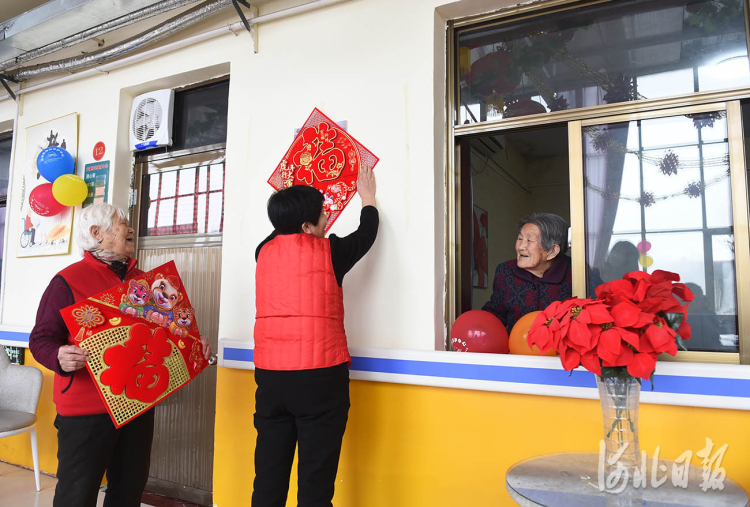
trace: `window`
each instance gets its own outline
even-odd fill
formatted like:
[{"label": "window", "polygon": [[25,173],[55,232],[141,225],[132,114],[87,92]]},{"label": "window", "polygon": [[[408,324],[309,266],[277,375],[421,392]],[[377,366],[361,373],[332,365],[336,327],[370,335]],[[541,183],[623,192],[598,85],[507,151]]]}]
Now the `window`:
[{"label": "window", "polygon": [[226,166],[224,155],[224,145],[226,138],[229,80],[223,80],[176,91],[175,97],[173,143],[171,147],[148,151],[139,155],[136,161],[140,178],[139,237],[151,237],[193,234],[204,235],[219,234],[223,233],[224,209],[224,186]]},{"label": "window", "polygon": [[226,142],[227,132],[228,101],[229,81],[225,79],[217,82],[177,91],[175,95],[175,112],[173,128],[173,142],[172,151],[218,144]]},{"label": "window", "polygon": [[744,7],[743,0],[630,0],[614,2],[598,2],[592,5],[499,24],[495,21],[460,31],[457,44],[458,94],[456,122],[462,124],[615,103],[750,86]]},{"label": "window", "polygon": [[737,304],[731,190],[726,119],[723,110],[704,113],[588,126],[583,129],[583,156],[586,220],[586,251],[589,291],[601,283],[621,278],[625,273],[638,270],[649,271],[660,269],[677,272],[695,295],[695,300],[691,303],[688,321],[693,329],[693,337],[684,344],[690,350],[721,352],[738,352]]},{"label": "window", "polygon": [[[750,291],[741,282],[750,270],[747,169],[750,165],[750,76],[743,0],[632,0],[602,2],[558,2],[552,7],[514,8],[473,25],[460,19],[448,28],[456,48],[449,55],[449,109],[452,138],[449,151],[447,180],[449,217],[446,322],[449,328],[460,313],[481,307],[492,296],[493,271],[499,263],[515,257],[513,242],[518,219],[533,211],[556,213],[570,223],[569,240],[573,296],[592,296],[596,286],[635,270],[650,272],[661,269],[677,272],[695,295],[687,319],[694,331],[676,360],[750,363]],[[543,116],[523,117],[569,109],[552,124]]]}]

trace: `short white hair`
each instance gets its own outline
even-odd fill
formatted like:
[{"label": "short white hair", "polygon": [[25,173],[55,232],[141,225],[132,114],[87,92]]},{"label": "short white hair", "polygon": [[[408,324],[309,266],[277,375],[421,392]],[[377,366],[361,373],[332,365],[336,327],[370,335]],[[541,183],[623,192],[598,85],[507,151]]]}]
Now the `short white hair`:
[{"label": "short white hair", "polygon": [[77,233],[78,243],[82,254],[87,251],[95,249],[99,246],[99,242],[91,235],[91,228],[97,226],[104,232],[109,231],[113,225],[113,221],[116,215],[120,219],[127,219],[126,214],[121,208],[107,203],[100,203],[82,209],[77,217]]}]

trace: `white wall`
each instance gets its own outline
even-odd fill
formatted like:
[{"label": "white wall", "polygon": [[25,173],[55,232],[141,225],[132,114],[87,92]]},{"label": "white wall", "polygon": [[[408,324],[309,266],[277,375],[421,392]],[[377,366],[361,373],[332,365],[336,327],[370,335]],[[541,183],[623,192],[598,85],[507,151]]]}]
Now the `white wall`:
[{"label": "white wall", "polygon": [[[382,159],[376,169],[381,226],[378,239],[370,254],[349,273],[344,281],[347,331],[352,345],[361,346],[432,349],[442,335],[443,279],[443,254],[444,130],[444,22],[435,9],[441,1],[356,0],[259,26],[259,53],[255,54],[248,33],[231,34],[118,70],[24,95],[17,130],[17,154],[24,152],[24,127],[74,112],[79,114],[79,171],[92,160],[92,145],[101,140],[108,146],[105,158],[112,161],[110,194],[115,204],[125,207],[132,160],[128,149],[127,124],[132,97],[147,90],[182,85],[231,71],[229,105],[224,243],[220,337],[251,340],[254,308],[254,248],[271,231],[264,206],[271,190],[266,181],[290,143],[294,132],[316,106],[334,120],[347,120],[350,133]],[[75,241],[68,256],[16,259],[14,247],[8,253],[2,320],[3,325],[32,325],[40,296],[55,273],[79,258]],[[16,157],[7,241],[14,245],[18,236],[21,177],[25,160]],[[330,231],[342,236],[357,227],[360,201],[356,198]],[[189,31],[193,34],[237,20],[231,11]],[[451,12],[478,13],[473,1],[450,4]],[[0,122],[16,114],[8,100],[0,102]],[[294,5],[288,1],[263,4],[261,14]]]}]

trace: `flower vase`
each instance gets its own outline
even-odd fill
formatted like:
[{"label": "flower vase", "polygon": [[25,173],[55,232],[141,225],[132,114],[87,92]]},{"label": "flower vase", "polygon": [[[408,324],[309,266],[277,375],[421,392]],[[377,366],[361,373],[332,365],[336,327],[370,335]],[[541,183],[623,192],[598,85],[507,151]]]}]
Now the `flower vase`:
[{"label": "flower vase", "polygon": [[596,376],[602,410],[603,420],[603,432],[605,448],[604,459],[604,478],[627,477],[627,484],[632,485],[634,474],[641,465],[641,455],[639,443],[638,420],[639,413],[640,383],[637,379],[629,375],[604,378]]}]

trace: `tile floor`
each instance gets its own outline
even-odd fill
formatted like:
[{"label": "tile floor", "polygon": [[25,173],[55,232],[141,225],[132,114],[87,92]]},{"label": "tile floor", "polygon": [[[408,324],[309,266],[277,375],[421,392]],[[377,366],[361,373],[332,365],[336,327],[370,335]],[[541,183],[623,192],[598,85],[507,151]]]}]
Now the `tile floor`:
[{"label": "tile floor", "polygon": [[[33,470],[29,470],[2,462],[0,462],[0,507],[52,507],[54,492],[57,480],[41,473],[41,492],[36,492]],[[164,497],[159,495],[144,493],[142,507],[201,507],[194,504]],[[101,507],[104,499],[104,493],[100,491],[97,506]]]}]

